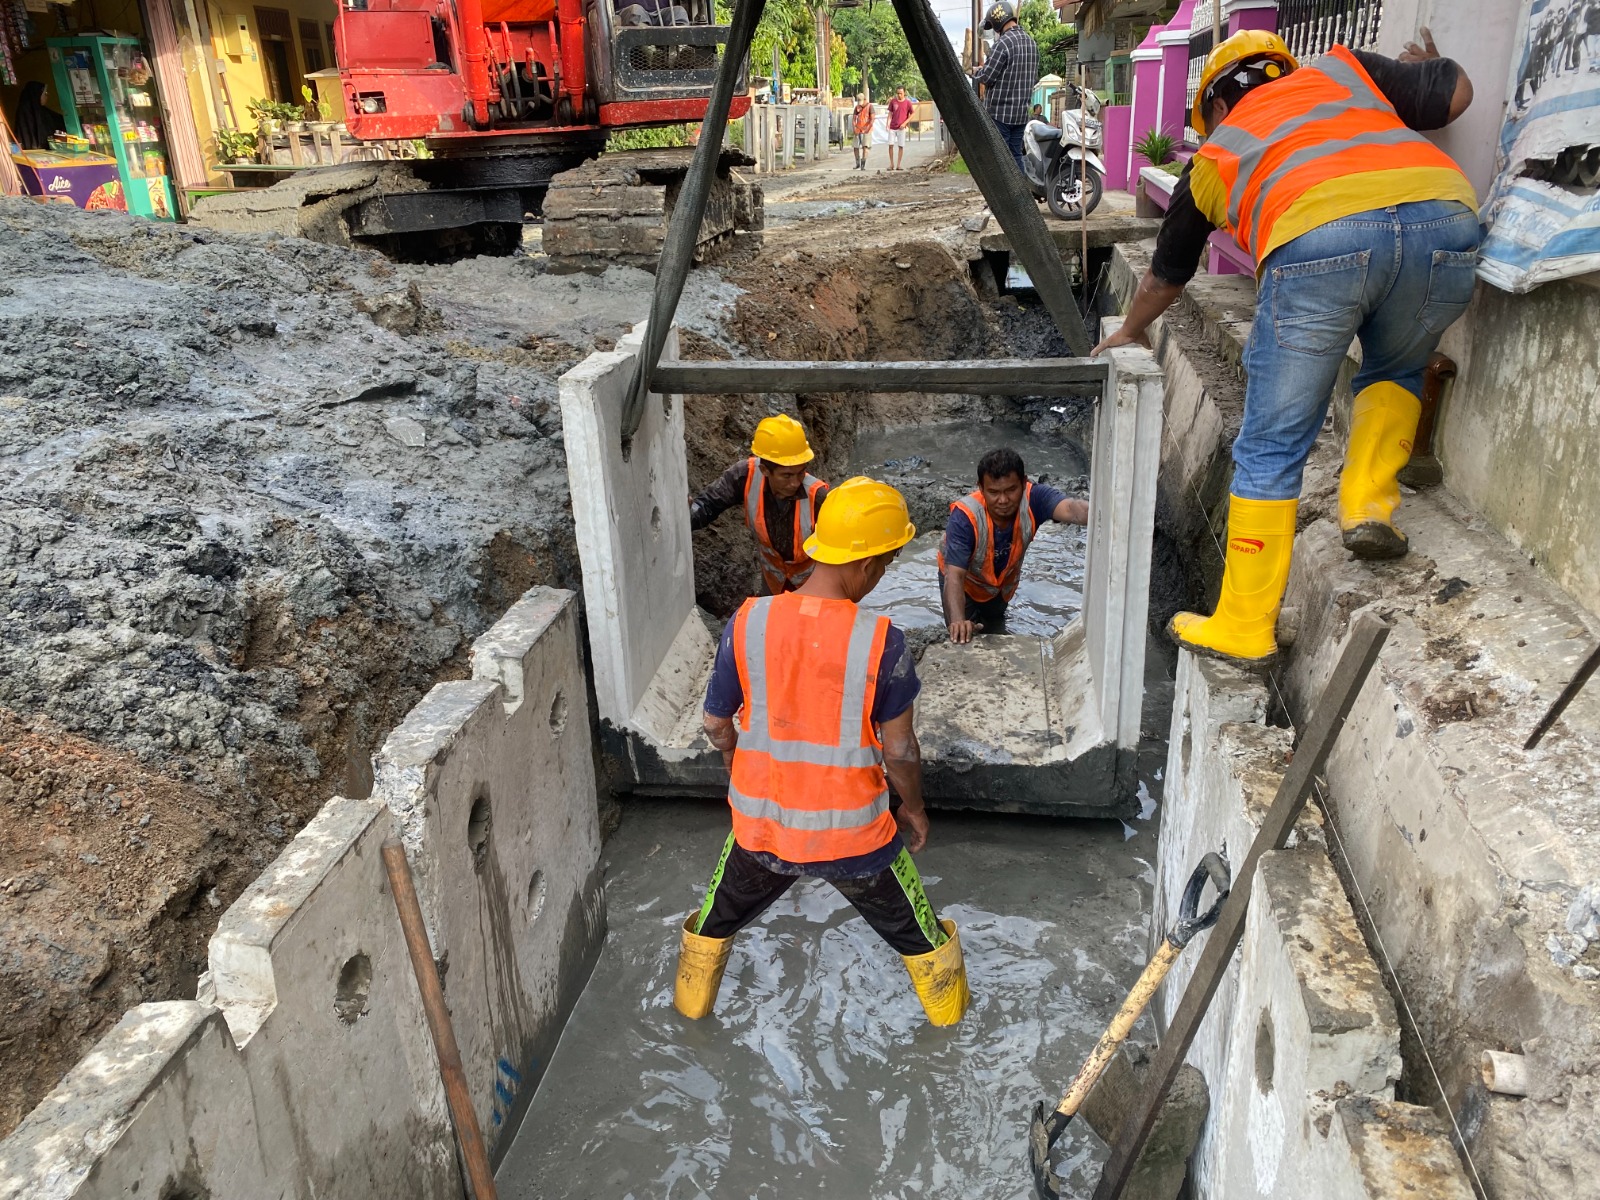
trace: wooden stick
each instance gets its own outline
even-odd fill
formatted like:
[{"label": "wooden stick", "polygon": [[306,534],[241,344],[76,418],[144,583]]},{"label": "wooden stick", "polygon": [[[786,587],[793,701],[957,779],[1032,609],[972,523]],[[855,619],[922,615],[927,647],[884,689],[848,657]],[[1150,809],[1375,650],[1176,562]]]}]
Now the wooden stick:
[{"label": "wooden stick", "polygon": [[460,1055],[404,848],[397,838],[385,840],[381,853],[415,974],[439,1064],[448,1103],[474,1200],[496,1200],[496,1189],[486,1149],[471,1100]]},{"label": "wooden stick", "polygon": [[680,360],[659,364],[651,377],[651,389],[660,395],[822,392],[919,392],[965,394],[1038,395],[1069,385],[1105,385],[1108,366],[1098,359],[1044,359],[946,360],[886,362],[874,361],[823,362],[750,360]]},{"label": "wooden stick", "polygon": [[1171,1087],[1242,936],[1257,864],[1266,851],[1283,849],[1353,705],[1389,633],[1390,626],[1369,612],[1357,620],[1345,649],[1319,699],[1273,801],[1240,869],[1233,876],[1233,887],[1164,1038],[1154,1054],[1146,1084],[1123,1123],[1092,1200],[1117,1200],[1121,1197]]}]

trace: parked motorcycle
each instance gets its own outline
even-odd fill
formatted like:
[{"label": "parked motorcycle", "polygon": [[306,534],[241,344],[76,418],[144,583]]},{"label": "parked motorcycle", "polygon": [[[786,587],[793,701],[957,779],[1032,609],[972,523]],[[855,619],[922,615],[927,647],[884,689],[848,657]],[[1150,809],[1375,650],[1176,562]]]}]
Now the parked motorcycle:
[{"label": "parked motorcycle", "polygon": [[1090,93],[1085,93],[1087,113],[1081,121],[1079,107],[1067,107],[1062,110],[1060,128],[1038,120],[1029,121],[1024,132],[1024,173],[1036,196],[1045,199],[1053,215],[1071,220],[1094,210],[1103,195],[1105,165],[1097,153],[1103,146],[1102,126],[1097,117],[1100,102]]}]

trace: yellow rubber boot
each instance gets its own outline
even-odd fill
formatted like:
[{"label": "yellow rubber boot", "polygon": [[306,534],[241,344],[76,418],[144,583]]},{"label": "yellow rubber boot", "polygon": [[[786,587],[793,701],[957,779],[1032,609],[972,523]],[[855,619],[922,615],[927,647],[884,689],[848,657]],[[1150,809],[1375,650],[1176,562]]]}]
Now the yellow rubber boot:
[{"label": "yellow rubber boot", "polygon": [[697,911],[686,918],[681,935],[680,953],[674,993],[674,1007],[684,1016],[692,1020],[702,1019],[713,1011],[717,994],[732,947],[733,937],[719,939],[704,937],[691,931],[700,916]]},{"label": "yellow rubber boot", "polygon": [[1358,557],[1369,559],[1393,559],[1407,554],[1407,539],[1393,525],[1393,513],[1401,501],[1397,475],[1409,460],[1422,407],[1419,397],[1394,383],[1384,382],[1364,388],[1354,400],[1348,446],[1340,480],[1339,507],[1343,545]]},{"label": "yellow rubber boot", "polygon": [[902,956],[917,995],[931,1024],[938,1026],[949,1026],[958,1023],[970,1003],[970,994],[958,932],[952,920],[940,920],[940,926],[948,937],[947,941],[931,952],[913,956]]},{"label": "yellow rubber boot", "polygon": [[1181,611],[1170,621],[1169,634],[1182,646],[1210,656],[1233,660],[1250,667],[1270,666],[1276,655],[1275,625],[1291,562],[1298,500],[1258,501],[1231,495],[1224,577],[1215,613],[1209,617]]}]

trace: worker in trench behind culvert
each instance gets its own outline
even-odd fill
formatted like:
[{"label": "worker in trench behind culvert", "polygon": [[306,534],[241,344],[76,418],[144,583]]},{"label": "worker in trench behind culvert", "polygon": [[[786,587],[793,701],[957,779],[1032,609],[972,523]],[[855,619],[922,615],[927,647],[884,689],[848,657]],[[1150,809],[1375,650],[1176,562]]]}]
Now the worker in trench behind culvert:
[{"label": "worker in trench behind culvert", "polygon": [[704,729],[729,766],[732,826],[702,905],[684,921],[673,1004],[684,1016],[697,1020],[711,1013],[736,932],[754,920],[804,875],[828,880],[899,954],[931,1024],[958,1023],[970,999],[956,925],[936,917],[911,856],[925,844],[929,826],[921,795],[920,752],[913,728],[913,707],[920,685],[904,636],[889,620],[858,608],[914,533],[903,497],[889,485],[858,476],[837,487],[805,548],[817,566],[796,593],[746,600],[722,634],[705,700]]},{"label": "worker in trench behind culvert", "polygon": [[977,631],[1004,632],[1007,607],[1019,584],[1024,557],[1038,527],[1046,521],[1088,524],[1088,502],[1067,496],[1056,488],[1027,481],[1023,460],[1015,450],[1007,447],[990,450],[977,463],[977,489],[952,504],[938,556],[942,610],[952,643],[968,643]]},{"label": "worker in trench behind culvert", "polygon": [[1275,623],[1289,572],[1302,474],[1352,339],[1359,338],[1362,352],[1338,503],[1343,545],[1359,558],[1384,559],[1405,555],[1408,543],[1392,519],[1401,498],[1396,474],[1407,463],[1418,421],[1423,373],[1443,331],[1464,312],[1473,292],[1479,231],[1473,187],[1454,161],[1415,130],[1440,128],[1459,117],[1472,101],[1472,85],[1459,65],[1440,57],[1425,29],[1425,49],[1411,43],[1399,60],[1338,46],[1302,69],[1277,35],[1248,30],[1223,41],[1206,60],[1191,116],[1193,127],[1208,135],[1175,186],[1152,259],[1120,329],[1094,349],[1147,341],[1147,328],[1183,292],[1214,228],[1225,227],[1255,258],[1259,293],[1243,362],[1247,377],[1244,422],[1234,444],[1227,550],[1221,593],[1212,616],[1180,612],[1168,630],[1183,647],[1253,666],[1269,666],[1276,657]]},{"label": "worker in trench behind culvert", "polygon": [[751,444],[751,456],[733,463],[717,480],[690,501],[691,530],[699,530],[711,524],[727,509],[742,504],[745,520],[756,542],[763,581],[763,595],[774,595],[800,587],[811,571],[811,562],[804,549],[828,492],[828,485],[805,470],[815,456],[800,422],[782,414],[761,420]]}]

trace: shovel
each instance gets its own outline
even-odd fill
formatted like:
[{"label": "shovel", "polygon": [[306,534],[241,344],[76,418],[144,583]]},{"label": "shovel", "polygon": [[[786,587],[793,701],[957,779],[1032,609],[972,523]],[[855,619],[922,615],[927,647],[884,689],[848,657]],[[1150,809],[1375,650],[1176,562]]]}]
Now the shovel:
[{"label": "shovel", "polygon": [[[1198,934],[1215,924],[1231,883],[1228,865],[1217,853],[1209,853],[1191,875],[1182,896],[1178,918],[1054,1110],[1047,1113],[1042,1100],[1033,1110],[1029,1136],[1030,1164],[1037,1196],[1042,1200],[1060,1200],[1062,1182],[1053,1171],[1049,1151],[1068,1126],[1185,946]],[[1208,880],[1218,893],[1206,913],[1196,916],[1200,898]]]}]

